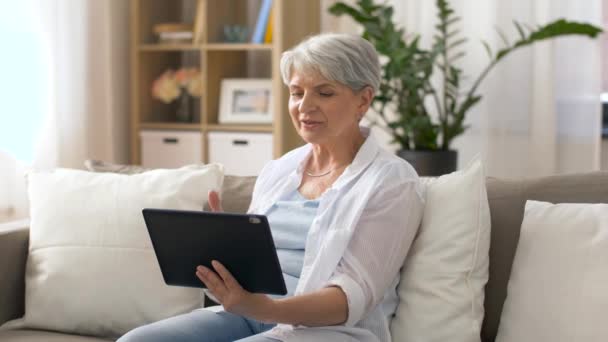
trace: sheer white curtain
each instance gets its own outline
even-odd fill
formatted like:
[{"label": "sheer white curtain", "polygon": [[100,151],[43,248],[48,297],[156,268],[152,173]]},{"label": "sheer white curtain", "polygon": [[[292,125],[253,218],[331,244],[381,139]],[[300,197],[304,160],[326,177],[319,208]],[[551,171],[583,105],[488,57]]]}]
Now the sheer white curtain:
[{"label": "sheer white curtain", "polygon": [[93,0],[25,0],[31,6],[21,14],[23,20],[35,23],[36,41],[45,61],[43,73],[29,81],[41,85],[43,96],[32,100],[40,102],[41,129],[32,134],[33,126],[22,127],[3,117],[2,125],[11,126],[29,137],[27,143],[35,141],[32,158],[23,161],[10,147],[0,146],[0,208],[11,208],[19,216],[27,216],[27,204],[23,172],[30,167],[41,168],[63,167],[82,168],[84,159],[94,158],[120,162],[127,161],[128,145],[128,84],[129,8],[128,1],[118,0],[97,1]]},{"label": "sheer white curtain", "polygon": [[[577,37],[567,37],[523,48],[509,56],[494,69],[479,89],[484,98],[467,116],[467,122],[471,127],[465,134],[455,140],[453,147],[459,151],[459,167],[464,167],[473,156],[481,153],[489,175],[508,177],[533,176],[600,169],[600,138],[601,112],[599,98],[601,80],[600,41]],[[502,42],[495,29],[500,27],[513,41],[517,36],[512,20],[533,24],[543,24],[560,17],[601,25],[601,0],[514,0],[510,1],[490,0],[483,1],[451,0],[450,4],[463,19],[461,23],[462,36],[470,38],[465,47],[467,56],[459,62],[471,82],[487,64],[488,58],[480,40],[487,40],[495,50],[501,47]],[[417,32],[421,34],[425,43],[430,44],[436,21],[435,1],[403,0],[388,0],[395,9],[395,17],[410,33]],[[359,32],[358,26],[348,19],[336,19],[324,11],[322,23],[326,31]],[[324,9],[336,1],[324,0]]]},{"label": "sheer white curtain", "polygon": [[117,161],[126,161],[128,149],[127,143],[128,113],[128,63],[129,59],[128,48],[129,29],[128,24],[128,2],[121,0],[100,1],[90,0],[83,1],[61,0],[39,0],[44,24],[48,29],[46,35],[51,66],[51,90],[49,116],[37,159],[41,165],[81,168],[84,160],[88,158],[96,158]]}]

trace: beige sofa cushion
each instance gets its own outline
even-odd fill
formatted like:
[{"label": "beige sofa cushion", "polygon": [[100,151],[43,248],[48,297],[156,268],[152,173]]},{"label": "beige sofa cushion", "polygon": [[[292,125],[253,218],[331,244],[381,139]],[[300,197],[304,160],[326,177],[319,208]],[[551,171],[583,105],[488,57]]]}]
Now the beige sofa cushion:
[{"label": "beige sofa cushion", "polygon": [[488,254],[490,238],[490,216],[487,199],[483,166],[480,161],[475,161],[468,168],[433,179],[423,179],[426,191],[426,202],[421,226],[404,263],[398,288],[399,304],[391,323],[391,333],[394,341],[415,341],[438,342],[448,341],[471,342],[480,340],[480,329],[483,316],[484,287],[488,278]]},{"label": "beige sofa cushion", "polygon": [[490,267],[489,280],[486,286],[485,305],[485,316],[482,328],[482,342],[494,341],[497,331],[504,301],[506,297],[507,285],[522,223],[525,203],[527,199],[557,203],[608,203],[608,172],[594,172],[585,174],[553,176],[526,180],[506,180],[490,178],[486,182],[491,215],[491,223],[492,229],[490,253]]},{"label": "beige sofa cushion", "polygon": [[191,210],[200,210],[206,201],[207,190],[220,188],[224,169],[219,165],[209,165],[203,169],[186,167],[174,170],[158,170],[132,176],[94,173],[67,169],[33,172],[28,175],[31,218],[30,242],[26,273],[26,309],[24,319],[7,323],[7,327],[23,327],[102,336],[119,336],[135,327],[192,310],[202,305],[203,292],[197,289],[167,287],[162,278],[140,210],[146,207]]},{"label": "beige sofa cushion", "polygon": [[536,201],[527,201],[518,244],[508,285],[508,291],[501,318],[496,341],[509,342],[540,341],[565,342],[573,341],[598,342],[608,342],[608,327],[605,323],[606,313],[608,306],[608,293],[605,288],[608,283],[608,268],[606,264],[608,260],[608,204],[553,203]]}]

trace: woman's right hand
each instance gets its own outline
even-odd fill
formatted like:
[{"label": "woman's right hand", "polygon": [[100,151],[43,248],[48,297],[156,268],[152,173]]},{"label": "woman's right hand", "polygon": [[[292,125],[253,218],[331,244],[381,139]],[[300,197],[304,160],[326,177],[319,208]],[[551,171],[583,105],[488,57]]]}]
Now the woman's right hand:
[{"label": "woman's right hand", "polygon": [[212,212],[223,212],[219,195],[217,191],[212,190],[208,192],[208,203],[210,208]]}]

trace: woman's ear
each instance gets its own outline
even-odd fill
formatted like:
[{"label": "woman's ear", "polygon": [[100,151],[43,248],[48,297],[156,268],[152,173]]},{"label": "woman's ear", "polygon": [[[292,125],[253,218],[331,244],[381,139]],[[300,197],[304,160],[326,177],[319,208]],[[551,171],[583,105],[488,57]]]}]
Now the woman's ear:
[{"label": "woman's ear", "polygon": [[366,113],[371,105],[373,101],[375,95],[373,89],[369,86],[365,86],[359,93],[360,98],[361,100],[359,108],[361,113]]}]

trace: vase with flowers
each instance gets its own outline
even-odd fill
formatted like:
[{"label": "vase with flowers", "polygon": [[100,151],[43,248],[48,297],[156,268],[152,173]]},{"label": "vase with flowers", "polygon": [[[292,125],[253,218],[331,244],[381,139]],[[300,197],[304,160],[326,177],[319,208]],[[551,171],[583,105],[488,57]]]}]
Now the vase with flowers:
[{"label": "vase with flowers", "polygon": [[175,112],[176,121],[181,122],[193,122],[192,104],[192,100],[201,96],[202,91],[200,71],[196,68],[181,68],[177,70],[168,69],[155,80],[152,87],[152,93],[153,97],[168,105],[177,100],[177,108]]}]

